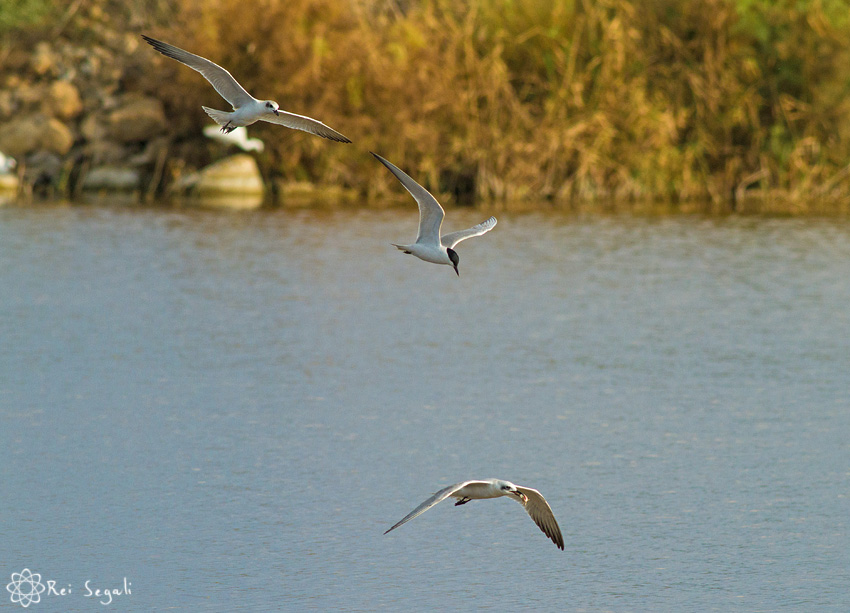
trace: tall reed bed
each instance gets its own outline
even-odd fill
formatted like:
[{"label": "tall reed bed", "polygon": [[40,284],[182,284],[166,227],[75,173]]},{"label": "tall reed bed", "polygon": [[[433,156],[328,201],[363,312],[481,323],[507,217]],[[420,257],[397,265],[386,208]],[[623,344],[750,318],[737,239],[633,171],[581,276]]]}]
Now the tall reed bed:
[{"label": "tall reed bed", "polygon": [[[398,189],[387,174],[379,172],[363,150],[376,150],[413,174],[435,192],[458,199],[638,200],[707,201],[734,208],[752,196],[790,200],[827,199],[847,205],[850,195],[850,5],[840,0],[469,0],[258,0],[248,12],[243,0],[176,1],[173,20],[152,34],[223,63],[254,93],[278,100],[285,109],[319,118],[354,139],[355,146],[341,146],[267,127],[256,130],[269,146],[263,160],[269,171],[282,177],[346,185],[366,195]],[[175,79],[159,84],[158,94],[189,123],[201,121],[198,105],[211,103],[209,86],[191,71],[168,67]]]}]

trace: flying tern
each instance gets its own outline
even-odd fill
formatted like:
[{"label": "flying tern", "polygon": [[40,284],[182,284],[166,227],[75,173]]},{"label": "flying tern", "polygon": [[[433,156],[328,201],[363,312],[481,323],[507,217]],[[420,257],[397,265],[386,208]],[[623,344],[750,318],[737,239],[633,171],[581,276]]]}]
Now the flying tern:
[{"label": "flying tern", "polygon": [[545,533],[559,549],[564,550],[564,542],[559,526],[549,505],[540,492],[534,489],[516,485],[507,481],[496,479],[463,481],[442,489],[426,500],[383,534],[388,533],[420,515],[435,505],[449,497],[458,499],[454,506],[465,504],[472,500],[496,498],[504,496],[515,499],[522,504],[526,511],[539,528]]},{"label": "flying tern", "polygon": [[317,120],[281,110],[277,102],[269,100],[259,100],[250,95],[232,76],[226,69],[207,59],[161,41],[142,35],[143,39],[160,53],[182,63],[200,73],[233,108],[233,112],[222,111],[205,107],[201,107],[221,128],[222,132],[227,133],[238,127],[248,126],[260,120],[304,131],[332,140],[345,143],[351,142],[348,138]]},{"label": "flying tern", "polygon": [[460,242],[469,238],[481,235],[491,230],[497,223],[496,217],[491,217],[485,221],[468,229],[447,234],[441,236],[440,231],[445,213],[438,201],[423,187],[394,165],[379,155],[372,153],[372,155],[388,168],[414,198],[418,204],[420,215],[418,235],[415,243],[408,245],[393,244],[398,249],[428,262],[453,266],[459,277],[458,267],[459,257],[453,248]]}]

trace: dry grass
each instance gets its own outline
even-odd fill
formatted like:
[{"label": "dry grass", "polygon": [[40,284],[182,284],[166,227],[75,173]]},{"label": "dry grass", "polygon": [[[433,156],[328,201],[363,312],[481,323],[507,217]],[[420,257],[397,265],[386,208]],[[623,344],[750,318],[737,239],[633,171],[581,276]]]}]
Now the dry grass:
[{"label": "dry grass", "polygon": [[[378,151],[446,199],[586,201],[627,200],[708,201],[729,210],[744,202],[833,201],[846,211],[850,194],[850,12],[841,0],[650,0],[472,0],[258,0],[246,14],[244,0],[138,0],[162,20],[147,33],[222,63],[254,94],[277,100],[287,110],[316,117],[350,137],[355,145],[342,145],[272,126],[251,128],[269,147],[260,159],[267,174],[288,181],[309,181],[352,188],[367,197],[399,188],[364,152]],[[164,58],[156,58],[167,78],[145,85],[165,102],[183,136],[194,136],[207,119],[198,106],[227,107],[199,75]]]}]

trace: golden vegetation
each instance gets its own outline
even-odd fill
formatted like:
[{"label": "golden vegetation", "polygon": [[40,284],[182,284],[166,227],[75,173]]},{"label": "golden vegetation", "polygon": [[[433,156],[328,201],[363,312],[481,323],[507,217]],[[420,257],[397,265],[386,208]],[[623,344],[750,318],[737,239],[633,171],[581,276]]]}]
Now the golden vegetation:
[{"label": "golden vegetation", "polygon": [[[623,200],[706,201],[735,209],[754,197],[767,201],[850,203],[850,6],[843,0],[470,0],[257,0],[247,12],[245,0],[146,0],[157,20],[147,33],[220,62],[256,95],[277,100],[287,110],[316,117],[350,137],[355,145],[338,145],[271,126],[251,128],[268,146],[260,160],[269,174],[293,181],[308,180],[353,188],[366,196],[398,189],[392,178],[378,170],[366,150],[378,151],[444,197],[494,199],[549,199],[556,202]],[[195,132],[206,119],[198,106],[227,107],[196,73],[157,57],[166,79],[152,87],[178,122]]]}]

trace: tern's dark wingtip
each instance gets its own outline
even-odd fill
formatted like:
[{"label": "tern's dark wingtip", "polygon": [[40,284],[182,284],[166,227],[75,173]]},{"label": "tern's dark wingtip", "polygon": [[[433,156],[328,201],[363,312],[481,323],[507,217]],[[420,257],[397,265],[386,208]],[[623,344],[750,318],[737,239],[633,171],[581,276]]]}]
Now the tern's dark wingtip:
[{"label": "tern's dark wingtip", "polygon": [[370,151],[371,154],[384,166],[394,174],[396,174],[390,162],[381,156],[375,153]]},{"label": "tern's dark wingtip", "polygon": [[157,51],[164,55],[171,57],[167,52],[170,46],[168,44],[143,34],[142,33],[142,38]]},{"label": "tern's dark wingtip", "polygon": [[315,134],[332,141],[342,143],[351,143],[352,141],[345,136],[335,131],[331,130],[330,132],[315,132]]}]

